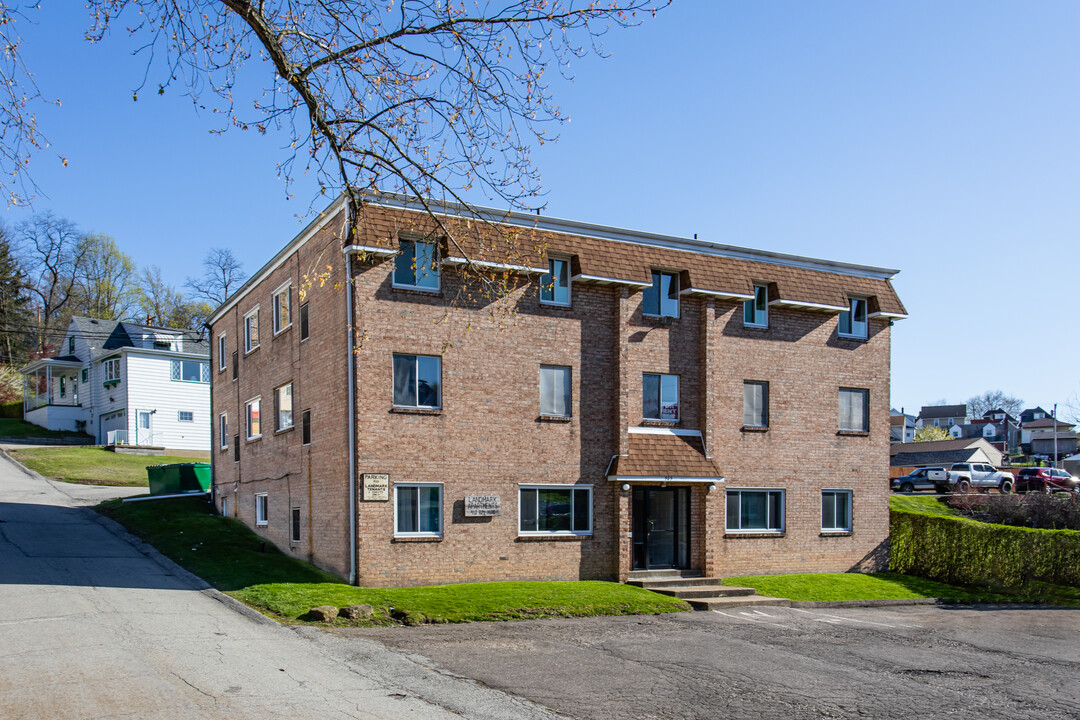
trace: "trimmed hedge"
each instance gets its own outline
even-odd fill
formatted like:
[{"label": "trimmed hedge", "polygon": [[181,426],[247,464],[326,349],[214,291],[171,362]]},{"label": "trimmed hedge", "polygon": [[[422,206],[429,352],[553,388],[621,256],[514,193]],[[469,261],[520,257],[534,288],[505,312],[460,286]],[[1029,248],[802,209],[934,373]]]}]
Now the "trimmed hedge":
[{"label": "trimmed hedge", "polygon": [[17,399],[16,401],[0,404],[0,418],[19,419],[23,419],[23,401]]},{"label": "trimmed hedge", "polygon": [[898,510],[891,510],[890,515],[890,570],[956,585],[1017,588],[1032,580],[1080,587],[1080,531],[1064,530],[1041,530],[984,523],[961,518]]}]

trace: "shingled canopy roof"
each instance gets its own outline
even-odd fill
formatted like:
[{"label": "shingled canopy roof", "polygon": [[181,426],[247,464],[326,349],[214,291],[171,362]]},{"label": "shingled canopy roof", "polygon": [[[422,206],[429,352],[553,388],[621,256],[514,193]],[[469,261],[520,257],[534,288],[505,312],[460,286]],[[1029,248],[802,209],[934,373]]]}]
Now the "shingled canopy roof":
[{"label": "shingled canopy roof", "polygon": [[613,481],[638,480],[721,482],[723,477],[711,458],[706,455],[701,436],[695,431],[675,431],[659,428],[630,428],[629,450],[626,456],[616,455],[611,461],[608,471],[608,479]]}]

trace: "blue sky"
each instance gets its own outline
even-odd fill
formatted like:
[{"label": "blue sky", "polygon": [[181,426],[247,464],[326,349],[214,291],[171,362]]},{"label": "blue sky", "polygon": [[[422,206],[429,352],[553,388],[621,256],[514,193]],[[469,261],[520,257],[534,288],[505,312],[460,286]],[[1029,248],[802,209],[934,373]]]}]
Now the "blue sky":
[{"label": "blue sky", "polygon": [[[1045,407],[1079,393],[1074,292],[1077,264],[1080,85],[1080,3],[1043,0],[1028,3],[979,1],[881,3],[783,0],[747,3],[681,1],[636,29],[612,32],[604,42],[612,57],[578,61],[573,83],[556,83],[557,100],[570,116],[559,143],[537,150],[550,215],[732,244],[900,269],[894,283],[911,315],[893,329],[892,403],[909,409],[942,398],[957,402],[988,389],[999,389]],[[111,234],[141,265],[159,265],[175,285],[198,272],[206,249],[231,246],[250,272],[260,267],[303,223],[313,186],[301,178],[290,201],[275,169],[287,157],[280,138],[236,131],[214,136],[215,117],[198,113],[179,90],[131,98],[145,67],[122,32],[95,46],[82,40],[87,17],[73,2],[51,2],[38,14],[39,26],[23,28],[25,54],[45,94],[62,99],[62,108],[40,110],[39,120],[56,149],[69,159],[66,169],[48,152],[37,157],[31,170],[43,190],[33,210],[51,210],[88,230]],[[8,208],[0,218],[10,225],[28,213]]]}]

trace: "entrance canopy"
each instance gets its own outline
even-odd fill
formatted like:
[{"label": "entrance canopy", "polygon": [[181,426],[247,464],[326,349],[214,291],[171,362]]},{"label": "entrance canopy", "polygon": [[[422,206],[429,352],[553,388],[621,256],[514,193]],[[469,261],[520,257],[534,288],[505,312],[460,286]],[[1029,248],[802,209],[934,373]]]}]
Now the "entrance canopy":
[{"label": "entrance canopy", "polygon": [[614,482],[695,482],[714,483],[723,482],[724,478],[712,460],[707,454],[699,431],[658,428],[630,428],[628,454],[613,456],[607,472],[608,480]]}]

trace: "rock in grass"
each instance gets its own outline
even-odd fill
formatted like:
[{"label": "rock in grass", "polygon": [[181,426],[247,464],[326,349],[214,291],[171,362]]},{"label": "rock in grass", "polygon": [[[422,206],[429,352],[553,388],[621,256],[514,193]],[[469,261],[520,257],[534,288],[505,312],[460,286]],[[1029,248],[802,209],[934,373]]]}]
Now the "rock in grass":
[{"label": "rock in grass", "polygon": [[371,605],[367,604],[355,604],[340,609],[340,616],[352,620],[367,618],[371,617],[374,611]]},{"label": "rock in grass", "polygon": [[406,626],[415,626],[425,624],[428,619],[422,613],[415,611],[392,610],[391,616],[396,620]]},{"label": "rock in grass", "polygon": [[325,605],[311,608],[306,615],[307,619],[316,621],[325,622],[331,621],[337,617],[339,613],[338,607],[330,606]]}]

